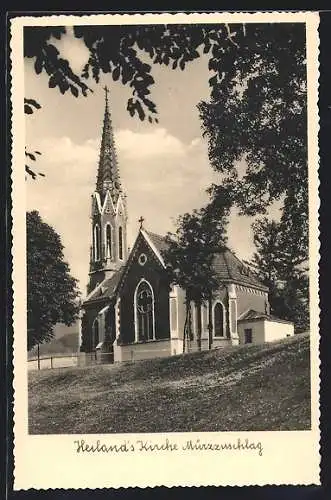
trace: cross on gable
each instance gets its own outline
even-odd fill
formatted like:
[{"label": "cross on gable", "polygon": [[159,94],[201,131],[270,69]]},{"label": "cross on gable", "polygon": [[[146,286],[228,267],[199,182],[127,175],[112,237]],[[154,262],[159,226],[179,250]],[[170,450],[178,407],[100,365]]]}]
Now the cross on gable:
[{"label": "cross on gable", "polygon": [[139,220],[138,218],[138,222],[140,223],[140,229],[144,228],[143,227],[143,223],[145,220],[143,216],[140,216]]}]

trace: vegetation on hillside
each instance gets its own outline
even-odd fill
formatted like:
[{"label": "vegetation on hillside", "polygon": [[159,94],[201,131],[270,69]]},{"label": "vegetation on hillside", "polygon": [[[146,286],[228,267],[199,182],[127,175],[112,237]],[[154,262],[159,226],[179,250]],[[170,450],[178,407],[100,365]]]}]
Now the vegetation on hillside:
[{"label": "vegetation on hillside", "polygon": [[199,352],[166,358],[149,360],[128,364],[47,370],[29,373],[29,430],[31,434],[146,432],[229,431],[301,430],[310,428],[310,363],[309,336],[302,334],[283,341],[269,344],[234,347],[229,349]]}]

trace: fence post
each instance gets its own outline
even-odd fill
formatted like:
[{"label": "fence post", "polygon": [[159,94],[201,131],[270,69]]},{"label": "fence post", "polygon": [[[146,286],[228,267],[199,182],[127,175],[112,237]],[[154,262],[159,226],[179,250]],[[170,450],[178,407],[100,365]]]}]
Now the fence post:
[{"label": "fence post", "polygon": [[50,360],[51,362],[51,370],[53,367],[53,359],[51,356]]}]

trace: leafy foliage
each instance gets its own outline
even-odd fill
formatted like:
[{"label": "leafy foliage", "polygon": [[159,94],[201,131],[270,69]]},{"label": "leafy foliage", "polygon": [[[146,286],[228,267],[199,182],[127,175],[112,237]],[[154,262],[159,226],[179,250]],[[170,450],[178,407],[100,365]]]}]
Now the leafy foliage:
[{"label": "leafy foliage", "polygon": [[[253,215],[266,213],[268,206],[273,202],[290,196],[300,201],[300,212],[307,217],[307,129],[305,28],[304,24],[274,24],[250,24],[246,26],[245,33],[239,33],[236,40],[225,52],[220,45],[214,51],[208,67],[217,74],[212,78],[211,102],[201,102],[199,106],[204,132],[209,141],[209,158],[214,169],[224,175],[223,186],[227,188],[233,200],[240,207],[242,214]],[[247,165],[243,175],[238,167],[239,163]],[[214,197],[218,196],[216,185],[210,190]]]},{"label": "leafy foliage", "polygon": [[85,97],[89,89],[87,85],[83,82],[79,76],[75,74],[70,65],[69,61],[61,57],[60,53],[57,47],[52,43],[52,39],[60,40],[63,35],[67,32],[65,27],[32,27],[24,27],[24,57],[34,59],[34,67],[36,74],[41,74],[44,70],[49,77],[49,87],[53,88],[57,87],[63,95],[68,89],[76,98],[81,92]]},{"label": "leafy foliage", "polygon": [[[113,80],[132,87],[132,94],[127,103],[127,109],[131,116],[137,115],[143,121],[147,115],[149,122],[157,122],[157,108],[150,96],[150,87],[155,83],[151,71],[152,67],[149,63],[170,66],[174,69],[184,70],[187,64],[205,54],[219,50],[227,50],[234,44],[238,34],[226,25],[215,24],[205,25],[170,25],[82,26],[74,26],[74,36],[81,39],[89,51],[89,56],[81,75],[76,75],[70,66],[70,62],[62,57],[54,41],[61,39],[67,32],[65,27],[27,27],[24,31],[24,53],[25,57],[34,59],[34,68],[37,75],[45,71],[49,77],[49,87],[59,89],[62,94],[69,91],[76,97],[80,95],[86,96],[91,90],[85,82],[91,77],[98,83],[101,73],[112,75]],[[243,25],[232,26],[243,32]],[[209,84],[214,85],[212,78]]]},{"label": "leafy foliage", "polygon": [[252,263],[259,277],[269,288],[269,300],[272,314],[294,322],[296,331],[303,331],[309,328],[309,283],[306,264],[307,260],[305,243],[300,242],[303,238],[300,225],[294,229],[283,216],[280,222],[270,221],[266,218],[259,219],[253,225],[254,240],[257,250],[254,254]]},{"label": "leafy foliage", "polygon": [[[171,282],[178,285],[186,291],[186,325],[190,336],[190,307],[191,301],[195,302],[200,311],[203,300],[210,300],[212,295],[219,287],[219,282],[213,264],[215,252],[220,250],[226,243],[226,230],[228,211],[227,207],[223,206],[223,210],[216,210],[211,204],[199,210],[195,210],[191,213],[186,213],[178,218],[176,234],[168,233],[166,237],[167,248],[163,253]],[[200,348],[201,336],[201,314],[198,314],[198,345]]]},{"label": "leafy foliage", "polygon": [[60,238],[53,228],[44,222],[37,211],[27,212],[27,299],[28,351],[37,344],[51,340],[53,336],[53,327],[57,322],[61,322],[69,326],[76,320],[79,307],[78,300],[79,294],[76,280],[70,274],[68,265],[63,259],[63,248]]}]

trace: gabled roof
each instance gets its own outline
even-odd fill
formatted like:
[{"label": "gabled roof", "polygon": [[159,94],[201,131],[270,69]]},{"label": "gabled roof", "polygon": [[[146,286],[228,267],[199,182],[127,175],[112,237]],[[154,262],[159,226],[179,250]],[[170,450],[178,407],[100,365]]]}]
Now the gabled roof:
[{"label": "gabled roof", "polygon": [[158,258],[164,268],[165,266],[164,260],[162,255],[162,251],[167,248],[167,245],[164,237],[159,235],[155,233],[150,232],[140,228],[140,232],[146,241]]},{"label": "gabled roof", "polygon": [[268,288],[259,281],[247,267],[240,260],[232,251],[227,248],[215,254],[214,261],[215,270],[221,281],[225,281],[250,287],[253,287],[263,291],[268,291]]},{"label": "gabled roof", "polygon": [[95,287],[93,291],[88,295],[83,304],[89,303],[97,300],[98,301],[102,299],[115,297],[114,296],[116,292],[117,286],[121,278],[125,266],[122,266],[119,270],[115,271],[111,277],[105,279]]},{"label": "gabled roof", "polygon": [[[125,265],[124,265],[109,278],[107,278],[101,283],[89,294],[84,303],[87,303],[106,298],[111,298],[115,296],[119,283],[125,279],[126,272],[131,264],[135,248],[140,234],[142,235],[160,261],[163,266],[165,266],[162,253],[167,247],[165,237],[155,233],[141,229],[131,252]],[[268,288],[261,283],[241,261],[227,248],[216,253],[214,259],[214,266],[220,282],[231,283],[252,287],[267,292]]]},{"label": "gabled roof", "polygon": [[238,319],[238,322],[254,321],[263,320],[273,321],[278,322],[291,324],[292,322],[287,320],[281,319],[275,316],[260,312],[250,309],[242,316]]},{"label": "gabled roof", "polygon": [[[226,248],[216,253],[214,259],[214,265],[216,273],[220,280],[229,283],[229,282],[255,288],[267,292],[268,288],[259,281],[253,274],[230,249]],[[149,238],[161,256],[163,251],[168,247],[164,236],[145,230],[142,232],[146,234]]]},{"label": "gabled roof", "polygon": [[165,250],[167,249],[167,244],[165,240],[165,237],[155,233],[148,231],[145,230],[145,233],[148,235],[152,242],[160,253]]}]

